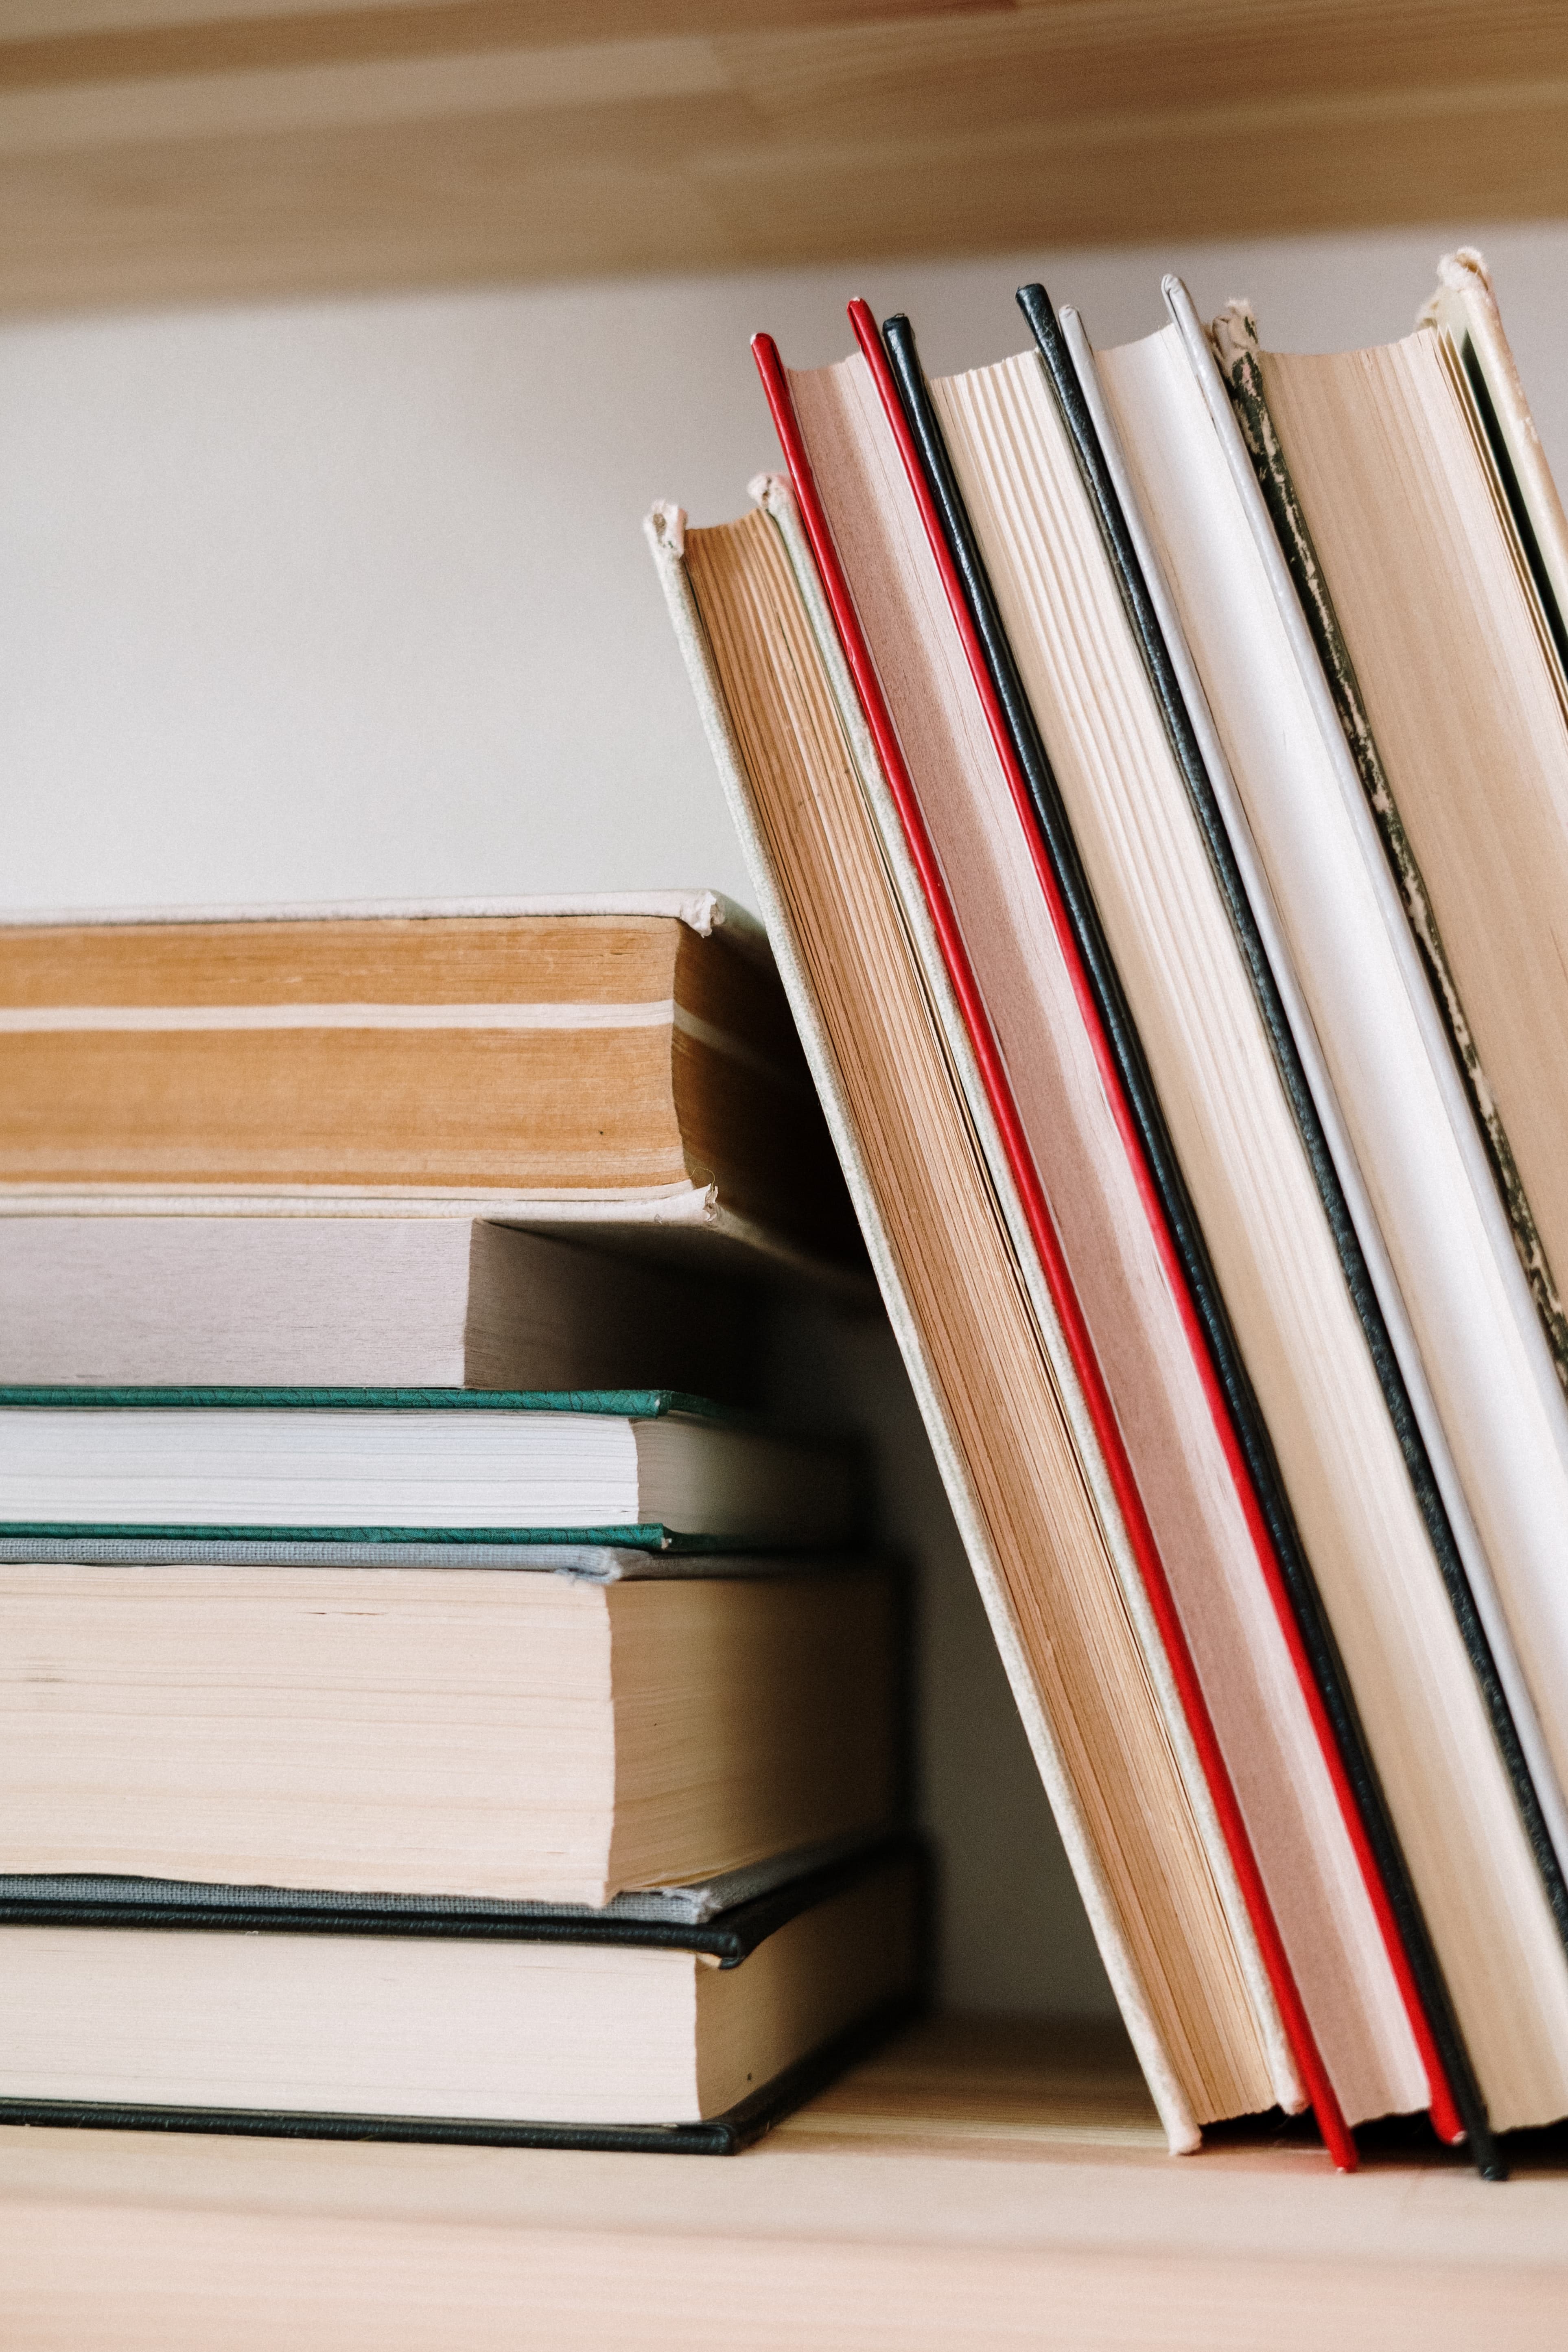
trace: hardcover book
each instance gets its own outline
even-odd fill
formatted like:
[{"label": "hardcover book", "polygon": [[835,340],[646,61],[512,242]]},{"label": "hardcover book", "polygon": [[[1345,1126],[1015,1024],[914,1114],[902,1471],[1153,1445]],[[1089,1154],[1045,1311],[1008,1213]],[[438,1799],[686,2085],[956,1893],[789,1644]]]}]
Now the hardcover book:
[{"label": "hardcover book", "polygon": [[449,1390],[65,1388],[0,1388],[0,1537],[217,1537],[319,1540],[587,1543],[655,1548],[791,1549],[842,1543],[855,1528],[859,1498],[856,1461],[842,1444],[793,1438],[700,1399],[660,1391],[543,1393]]},{"label": "hardcover book", "polygon": [[589,1242],[614,1237],[579,1224],[569,1240],[462,1216],[191,1214],[0,1215],[0,1385],[426,1388],[568,1391],[631,1387],[693,1391],[744,1404],[753,1378],[754,1289]]},{"label": "hardcover book", "polygon": [[0,1891],[0,1967],[6,1987],[7,2032],[0,2063],[0,2124],[716,2154],[736,2152],[920,2004],[925,1868],[917,1842],[898,1837],[804,1874],[708,1920],[555,1912],[507,1905],[363,1907],[226,1902],[225,1889],[111,1892],[89,1887],[72,1900]]},{"label": "hardcover book", "polygon": [[[1211,1234],[1222,1236],[1226,1277],[1373,1760],[1426,1927],[1436,1975],[1405,1936],[1467,2129],[1484,2161],[1488,2126],[1543,2119],[1556,2091],[1562,1969],[1547,1898],[1449,1597],[1434,1539],[1446,1543],[1462,1595],[1464,1580],[1333,1157],[1184,698],[1151,695],[1170,748],[1150,774],[1163,778],[1159,801],[1111,831],[1090,792],[1079,801],[1084,825],[1100,831],[1099,898],[1134,965],[1151,962],[1150,932],[1159,942],[1161,988],[1145,990],[1140,1022],[1174,1071],[1173,1003],[1201,988],[1213,994],[1205,1034],[1256,1041],[1228,1076],[1216,1060],[1203,1087],[1170,1086],[1166,1097],[1192,1128],[1198,1102],[1232,1102],[1273,1163],[1265,1195],[1226,1211],[1224,1194],[1246,1188],[1248,1155],[1237,1146],[1220,1159],[1197,1128],[1186,1149]],[[1163,887],[1142,890],[1142,924],[1130,908],[1118,842],[1151,834],[1155,807],[1164,806]],[[1110,524],[1120,500],[1107,477],[1094,494],[1121,605],[1136,609],[1134,554],[1116,555]],[[1064,418],[1087,479],[1094,429],[1056,382]],[[1177,925],[1169,878],[1177,854],[1184,860],[1186,923]],[[1494,1990],[1505,1968],[1518,1989],[1500,2012]],[[1142,772],[1129,761],[1109,772],[1129,786]],[[1345,1412],[1352,1386],[1366,1399],[1352,1421]],[[1472,1809],[1485,1802],[1489,1826],[1472,1830]],[[1142,649],[1152,683],[1153,625]],[[1072,380],[1065,351],[1052,371]]]},{"label": "hardcover book", "polygon": [[549,1232],[579,1230],[746,1271],[856,1266],[854,1224],[764,940],[752,920],[710,892],[637,898],[237,911],[212,916],[132,913],[0,922],[0,1213],[485,1215]]},{"label": "hardcover book", "polygon": [[[1560,1866],[1565,1815],[1556,1774],[1446,1427],[1439,1392],[1454,1406],[1456,1379],[1507,1388],[1508,1366],[1490,1354],[1500,1327],[1486,1234],[1462,1148],[1468,1129],[1454,1070],[1429,1058],[1422,1017],[1434,1013],[1389,898],[1349,750],[1231,401],[1184,289],[1167,280],[1173,325],[1146,342],[1095,356],[1075,322],[1079,371],[1089,393],[1114,404],[1124,439],[1130,514],[1151,536],[1149,572],[1171,604],[1170,633],[1193,669],[1186,694],[1209,728],[1206,758],[1258,920],[1343,1203],[1335,1223],[1358,1245],[1346,1274],[1376,1312],[1362,1311],[1427,1523],[1434,1551],[1560,1925],[1566,1911]],[[1463,1362],[1427,1367],[1409,1302],[1428,1329],[1434,1304],[1460,1301],[1468,1290]]]},{"label": "hardcover book", "polygon": [[[1038,871],[1038,885],[1080,973],[1079,1017],[1097,1039],[1107,1093],[1121,1105],[1124,1148],[1143,1179],[1121,1202],[1120,1223],[1146,1225],[1185,1324],[1186,1350],[1169,1349],[1152,1377],[1179,1395],[1183,1382],[1209,1423],[1211,1449],[1248,1515],[1252,1540],[1241,1549],[1170,1542],[1173,1586],[1189,1626],[1226,1769],[1234,1774],[1241,1817],[1233,1833],[1248,1845],[1280,1930],[1272,1958],[1329,2143],[1345,2154],[1343,2123],[1431,2096],[1447,2117],[1447,2088],[1398,1919],[1414,1906],[1385,1820],[1365,1818],[1366,1758],[1279,1472],[1038,729],[1012,650],[948,445],[938,402],[960,437],[995,541],[992,483],[973,458],[992,371],[928,387],[907,319],[888,322],[886,362],[865,332],[861,341],[926,513],[934,551],[968,642],[975,685],[1012,772],[1012,797]],[[1118,1318],[1100,1292],[1100,1344],[1113,1363],[1125,1347],[1126,1307]],[[1067,1227],[1079,1212],[1069,1175],[1054,1187]],[[1042,1124],[1036,1148],[1045,1168],[1058,1157],[1053,1131]],[[988,455],[1008,446],[989,417]],[[1137,1305],[1149,1321],[1152,1286],[1145,1284]],[[1073,1014],[1058,1011],[1053,1024],[1058,1035]],[[1390,1905],[1391,1874],[1404,1906]],[[1142,583],[1126,582],[1134,609]]]},{"label": "hardcover book", "polygon": [[1268,556],[1290,577],[1309,643],[1299,647],[1327,756],[1319,824],[1345,836],[1337,872],[1318,889],[1321,918],[1358,928],[1358,992],[1337,1009],[1344,1049],[1388,1074],[1352,1096],[1360,1147],[1485,1562],[1474,1582],[1491,1643],[1563,1866],[1568,1826],[1568,1622],[1558,1534],[1568,1509],[1568,1407],[1555,1264],[1563,1140],[1552,1034],[1568,1017],[1550,942],[1559,917],[1553,876],[1567,877],[1568,684],[1458,347],[1431,326],[1384,351],[1310,359],[1263,352],[1242,305],[1215,330],[1227,384],[1277,541]]},{"label": "hardcover book", "polygon": [[898,1815],[905,1791],[901,1721],[905,1664],[901,1581],[888,1565],[858,1557],[602,1552],[522,1547],[380,1547],[117,1539],[110,1557],[82,1540],[12,1539],[0,1568],[0,1880],[220,1882],[237,1888],[603,1906],[634,1890],[694,1884],[880,1831]]}]

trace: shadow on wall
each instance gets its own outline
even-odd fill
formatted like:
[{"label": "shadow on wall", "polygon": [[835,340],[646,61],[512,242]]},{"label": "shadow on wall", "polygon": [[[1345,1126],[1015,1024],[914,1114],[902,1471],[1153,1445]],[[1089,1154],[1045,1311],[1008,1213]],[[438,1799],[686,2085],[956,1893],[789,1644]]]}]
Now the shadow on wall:
[{"label": "shadow on wall", "polygon": [[858,1315],[823,1302],[801,1300],[776,1307],[770,1337],[769,1408],[798,1423],[858,1431],[871,1441],[880,1536],[914,1563],[917,1579],[917,1769],[921,1811],[939,1852],[941,1990],[945,2002],[961,2009],[1081,2017],[1116,2015],[1114,2000],[1030,1753],[892,1335],[879,1309]]}]

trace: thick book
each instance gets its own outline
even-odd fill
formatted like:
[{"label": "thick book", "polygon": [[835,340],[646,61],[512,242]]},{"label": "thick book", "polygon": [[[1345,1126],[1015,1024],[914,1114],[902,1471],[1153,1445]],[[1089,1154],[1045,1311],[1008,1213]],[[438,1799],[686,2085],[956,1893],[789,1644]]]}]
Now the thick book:
[{"label": "thick book", "polygon": [[[1347,2113],[1354,2121],[1432,2096],[1447,2116],[1447,2090],[1377,1850],[1383,1823],[1363,1815],[1366,1761],[1268,1437],[1087,879],[1047,754],[1018,671],[909,320],[888,321],[885,359],[868,331],[860,338],[923,516],[983,707],[1007,768],[1016,817],[1079,981],[1077,1018],[1091,1035],[1137,1181],[1121,1189],[1120,1223],[1142,1220],[1186,1343],[1168,1349],[1154,1373],[1209,1423],[1209,1448],[1245,1512],[1250,1540],[1243,1547],[1170,1545],[1173,1578],[1241,1816],[1237,1833],[1247,1841],[1280,1928],[1275,1968],[1286,1979],[1280,2008],[1300,2003],[1296,2030],[1316,2071],[1314,2100],[1332,2145]],[[1100,1344],[1112,1366],[1126,1354],[1125,1315],[1104,1314]],[[1067,1170],[1054,1186],[1064,1223],[1082,1213]],[[1061,1161],[1056,1133],[1043,1127],[1037,1146],[1044,1168]],[[983,896],[971,909],[976,937],[994,925]],[[973,385],[963,378],[942,388],[950,404]],[[1136,1303],[1147,1321],[1152,1285]],[[1055,1012],[1058,1034],[1074,1013]]]},{"label": "thick book", "polygon": [[1102,1956],[1173,2149],[1196,2147],[1204,2120],[1302,2096],[1214,1823],[1139,1579],[1116,1490],[1018,1199],[921,880],[846,667],[816,568],[785,484],[761,483],[762,509],[737,524],[696,531],[676,508],[656,509],[648,534],[790,996],[933,1448]]},{"label": "thick book", "polygon": [[458,1390],[64,1388],[0,1388],[0,1537],[142,1536],[406,1541],[588,1543],[654,1548],[788,1549],[840,1544],[854,1532],[860,1500],[857,1457],[841,1444],[793,1437],[700,1398],[666,1391],[520,1392]]},{"label": "thick book", "polygon": [[753,1271],[861,1266],[851,1214],[765,941],[754,920],[710,892],[581,899],[8,919],[0,924],[0,1213],[485,1215]]},{"label": "thick book", "polygon": [[[1430,326],[1384,350],[1309,358],[1264,352],[1240,304],[1217,327],[1225,374],[1312,646],[1313,688],[1334,791],[1321,795],[1358,855],[1345,857],[1341,892],[1357,891],[1372,930],[1363,992],[1340,1013],[1346,1042],[1364,1057],[1372,1024],[1401,1040],[1400,1085],[1386,1107],[1369,1097],[1358,1140],[1501,1612],[1493,1648],[1514,1651],[1540,1738],[1536,1780],[1568,1790],[1568,1592],[1562,1572],[1561,1528],[1568,1516],[1568,1338],[1553,1271],[1568,1248],[1561,1064],[1568,1024],[1558,949],[1568,867],[1568,680],[1455,339]],[[1556,1801],[1559,1846],[1568,1811]]]},{"label": "thick book", "polygon": [[646,1388],[695,1392],[746,1403],[754,1371],[755,1288],[611,1248],[589,1246],[590,1229],[569,1240],[467,1217],[185,1215],[0,1215],[0,1385],[439,1388],[553,1391]]},{"label": "thick book", "polygon": [[552,1573],[526,1572],[536,1554],[461,1550],[465,1564],[342,1563],[331,1546],[228,1547],[219,1559],[132,1555],[85,1560],[79,1540],[67,1558],[0,1559],[0,1890],[17,1877],[216,1882],[244,1887],[602,1906],[632,1890],[689,1885],[882,1829],[903,1796],[901,1583],[889,1566],[859,1557],[637,1555],[655,1574],[625,1575],[622,1554],[569,1553]]},{"label": "thick book", "polygon": [[[1216,341],[1381,836],[1467,1087],[1561,1380],[1568,1385],[1568,1319],[1556,1267],[1568,1254],[1568,1194],[1561,1106],[1542,1073],[1555,1066],[1568,1040],[1568,993],[1543,966],[1568,866],[1562,800],[1568,786],[1568,688],[1557,644],[1562,617],[1463,310],[1457,334],[1432,320],[1398,343],[1359,352],[1302,356],[1263,350],[1247,304],[1234,302],[1215,326]],[[1530,415],[1512,368],[1510,403],[1521,426]],[[1493,355],[1508,352],[1492,300]],[[1539,457],[1536,488],[1551,480]]]},{"label": "thick book", "polygon": [[89,1889],[67,1901],[0,1889],[0,1969],[6,1989],[7,2033],[0,2063],[0,2124],[720,2154],[740,2149],[920,2005],[924,1936],[924,1855],[917,1842],[900,1836],[819,1867],[707,1920],[549,1911],[513,1906],[340,1908],[226,1902],[224,1888],[129,1895]]},{"label": "thick book", "polygon": [[[1027,425],[1025,444],[1070,526],[1066,533],[1037,503],[1037,536],[1072,548],[1075,571],[1098,544],[1106,638],[1142,698],[1145,748],[1080,781],[1075,818],[1141,1018],[1204,1214],[1394,1832],[1389,1883],[1465,2127],[1485,2161],[1489,2124],[1543,2119],[1555,2058],[1560,1976],[1549,1907],[1433,1549],[1435,1497],[1316,1103],[1168,646],[1096,425],[1041,294],[1028,291],[1050,364],[1007,362]],[[1020,608],[1012,640],[1033,639],[1036,709],[1049,709],[1071,646],[1055,646],[1038,614]],[[1515,1987],[1500,2034],[1497,1984],[1506,1970]],[[1405,1906],[1396,1872],[1401,1853],[1420,1909]]]}]

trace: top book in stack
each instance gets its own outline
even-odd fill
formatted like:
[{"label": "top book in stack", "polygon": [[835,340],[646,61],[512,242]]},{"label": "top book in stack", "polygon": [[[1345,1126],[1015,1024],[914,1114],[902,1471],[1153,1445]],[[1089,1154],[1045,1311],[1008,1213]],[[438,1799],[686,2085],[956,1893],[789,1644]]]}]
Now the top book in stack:
[{"label": "top book in stack", "polygon": [[0,1213],[117,1213],[483,1217],[740,1272],[855,1266],[859,1250],[851,1213],[764,940],[753,923],[710,892],[574,899],[31,920],[0,929]]}]

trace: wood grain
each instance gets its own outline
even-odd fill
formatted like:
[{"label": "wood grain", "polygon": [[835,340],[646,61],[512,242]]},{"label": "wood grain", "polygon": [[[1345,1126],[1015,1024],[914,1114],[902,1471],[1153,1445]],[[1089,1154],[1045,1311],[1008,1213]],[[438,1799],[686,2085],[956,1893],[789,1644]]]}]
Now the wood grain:
[{"label": "wood grain", "polygon": [[6,2284],[6,2343],[21,2351],[268,2352],[504,2352],[628,2343],[694,2352],[1535,2352],[1560,2340],[1568,2278],[1568,2184],[1558,2155],[1500,2189],[1481,2183],[1459,2162],[1406,2148],[1346,2182],[1307,2141],[1263,2129],[1190,2159],[1168,2158],[1116,2028],[936,2019],[732,2162],[539,2151],[221,2140],[46,2130],[0,2129],[0,2259]]},{"label": "wood grain", "polygon": [[407,284],[551,278],[1453,219],[1544,217],[1568,211],[1568,11],[1539,0],[1110,0],[961,5],[940,0],[418,0],[331,7],[303,0],[14,0],[0,51],[0,307],[22,310]]}]

